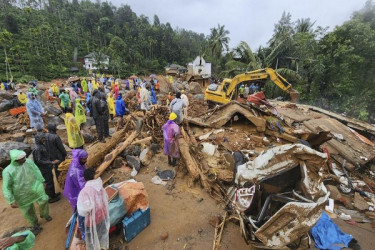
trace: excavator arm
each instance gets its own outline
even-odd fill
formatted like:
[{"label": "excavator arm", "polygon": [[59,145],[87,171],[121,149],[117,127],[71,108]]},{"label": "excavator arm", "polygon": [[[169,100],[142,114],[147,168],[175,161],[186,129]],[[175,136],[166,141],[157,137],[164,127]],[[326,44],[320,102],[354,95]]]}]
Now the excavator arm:
[{"label": "excavator arm", "polygon": [[245,81],[252,81],[266,79],[270,78],[269,79],[281,89],[286,92],[289,93],[292,102],[297,102],[300,96],[299,92],[293,89],[291,84],[283,77],[271,68],[267,68],[263,69],[260,69],[248,72],[241,74],[238,75],[233,78],[230,85],[226,90],[227,96],[233,92],[239,84]]}]

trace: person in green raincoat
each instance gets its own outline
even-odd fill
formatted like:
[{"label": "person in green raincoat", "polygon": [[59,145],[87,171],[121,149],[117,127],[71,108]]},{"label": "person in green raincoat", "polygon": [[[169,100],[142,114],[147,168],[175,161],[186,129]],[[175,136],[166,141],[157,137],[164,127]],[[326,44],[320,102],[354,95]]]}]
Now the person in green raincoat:
[{"label": "person in green raincoat", "polygon": [[35,210],[34,203],[38,203],[40,216],[50,222],[52,219],[49,214],[48,196],[45,192],[44,185],[44,179],[39,169],[32,160],[26,158],[26,154],[24,151],[16,150],[10,150],[11,163],[2,171],[3,183],[3,192],[7,203],[13,208],[20,208],[21,212],[28,222],[33,226],[39,228],[38,219]]},{"label": "person in green raincoat", "polygon": [[35,237],[34,233],[29,230],[25,230],[20,232],[15,233],[8,237],[6,236],[2,236],[4,237],[0,239],[0,249],[13,250],[31,250],[33,247],[35,243]]},{"label": "person in green raincoat", "polygon": [[79,126],[86,122],[85,108],[81,105],[80,100],[81,102],[80,98],[78,98],[74,101],[76,101],[75,110],[75,118],[78,125]]},{"label": "person in green raincoat", "polygon": [[59,96],[60,101],[60,105],[64,112],[66,112],[66,109],[70,107],[70,105],[71,101],[69,96],[67,92],[65,91],[63,91]]},{"label": "person in green raincoat", "polygon": [[82,90],[85,94],[86,93],[88,92],[88,86],[85,78],[85,76],[81,82]]}]

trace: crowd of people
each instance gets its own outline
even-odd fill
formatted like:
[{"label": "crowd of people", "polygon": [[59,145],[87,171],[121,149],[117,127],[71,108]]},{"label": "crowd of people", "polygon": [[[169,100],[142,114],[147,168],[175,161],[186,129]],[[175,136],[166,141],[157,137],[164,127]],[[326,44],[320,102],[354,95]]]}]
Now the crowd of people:
[{"label": "crowd of people", "polygon": [[[64,89],[59,83],[53,84],[47,91],[49,100],[57,100],[65,115],[65,123],[69,147],[72,149],[72,160],[67,173],[63,194],[70,204],[73,213],[78,213],[78,223],[82,239],[86,245],[86,249],[108,249],[109,243],[109,222],[108,199],[100,177],[96,177],[94,170],[86,166],[88,154],[84,147],[84,139],[81,133],[81,127],[86,121],[86,114],[94,118],[99,142],[104,142],[106,137],[110,137],[108,121],[119,116],[119,128],[123,128],[123,116],[129,112],[126,107],[120,87],[116,79],[98,80],[93,78],[87,82],[84,77],[81,81],[73,82],[70,87]],[[48,124],[46,131],[43,118],[46,114],[42,105],[38,98],[38,92],[34,90],[37,85],[32,85],[25,97],[23,92],[19,91],[18,98],[21,104],[26,106],[27,113],[30,119],[30,127],[36,130],[34,151],[32,152],[33,160],[27,158],[25,152],[18,150],[10,150],[11,163],[3,170],[3,193],[8,204],[13,208],[19,208],[25,218],[36,231],[40,231],[41,229],[35,209],[34,203],[38,204],[40,217],[48,221],[52,220],[49,211],[49,203],[59,202],[61,193],[55,191],[54,176],[59,177],[58,165],[67,158],[67,152],[60,137],[56,133],[56,124]],[[179,155],[178,137],[180,133],[180,126],[187,113],[189,102],[188,97],[183,93],[177,92],[174,99],[170,92],[167,104],[170,110],[169,119],[163,127],[164,143],[164,154],[168,156],[168,165],[176,166]],[[160,90],[160,85],[156,79],[149,81],[143,81],[139,78],[125,80],[125,91],[136,91],[140,110],[147,112],[151,106],[157,103],[157,94]],[[18,238],[26,240],[26,235]]]}]

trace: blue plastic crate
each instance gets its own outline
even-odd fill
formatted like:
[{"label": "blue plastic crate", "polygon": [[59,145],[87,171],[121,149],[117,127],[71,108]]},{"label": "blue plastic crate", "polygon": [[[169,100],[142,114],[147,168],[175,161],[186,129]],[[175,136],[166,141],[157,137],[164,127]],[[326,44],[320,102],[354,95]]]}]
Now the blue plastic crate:
[{"label": "blue plastic crate", "polygon": [[123,224],[123,229],[124,237],[126,242],[129,242],[142,231],[149,225],[151,221],[150,213],[150,209],[149,207],[145,210],[139,210],[133,213],[128,217],[125,217],[122,222]]}]

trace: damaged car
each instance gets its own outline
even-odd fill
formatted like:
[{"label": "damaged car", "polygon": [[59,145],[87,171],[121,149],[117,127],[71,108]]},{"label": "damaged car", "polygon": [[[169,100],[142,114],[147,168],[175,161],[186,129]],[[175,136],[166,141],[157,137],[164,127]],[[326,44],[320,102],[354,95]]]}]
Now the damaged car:
[{"label": "damaged car", "polygon": [[253,160],[237,166],[235,177],[235,185],[227,190],[230,200],[229,207],[236,213],[240,215],[243,235],[248,243],[258,247],[275,249],[294,246],[298,248],[298,244],[305,238],[311,228],[317,223],[324,209],[324,205],[328,199],[329,193],[323,183],[322,172],[327,160],[327,155],[302,144],[290,144],[274,147],[264,151]]}]

